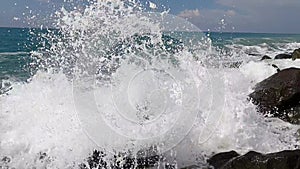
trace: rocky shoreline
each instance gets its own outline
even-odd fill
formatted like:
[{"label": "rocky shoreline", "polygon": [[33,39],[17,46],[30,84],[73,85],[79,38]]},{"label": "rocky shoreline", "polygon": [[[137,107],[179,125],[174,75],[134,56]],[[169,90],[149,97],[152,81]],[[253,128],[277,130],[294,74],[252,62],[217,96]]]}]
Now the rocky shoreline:
[{"label": "rocky shoreline", "polygon": [[300,68],[288,68],[280,71],[268,78],[257,84],[254,89],[254,92],[249,95],[252,102],[257,106],[257,110],[267,116],[277,117],[284,121],[294,124],[300,124],[300,118],[299,114],[300,110]]},{"label": "rocky shoreline", "polygon": [[[292,53],[282,53],[275,56],[274,59],[291,59],[293,60],[300,59],[300,47],[299,49],[295,49]],[[272,59],[270,56],[266,55],[264,55],[261,60]]]},{"label": "rocky shoreline", "polygon": [[[253,102],[257,107],[257,111],[268,117],[275,117],[287,122],[298,125],[300,124],[300,69],[293,67],[281,70],[276,66],[278,72],[275,74],[257,84],[254,88],[254,92],[249,95],[249,100]],[[300,150],[287,150],[279,152],[267,154],[262,154],[257,152],[251,151],[243,155],[241,155],[234,151],[224,152],[216,154],[207,160],[208,163],[216,169],[300,169]],[[289,54],[282,54],[276,55],[274,59],[300,59],[300,48]],[[266,55],[260,60],[273,59]]]}]

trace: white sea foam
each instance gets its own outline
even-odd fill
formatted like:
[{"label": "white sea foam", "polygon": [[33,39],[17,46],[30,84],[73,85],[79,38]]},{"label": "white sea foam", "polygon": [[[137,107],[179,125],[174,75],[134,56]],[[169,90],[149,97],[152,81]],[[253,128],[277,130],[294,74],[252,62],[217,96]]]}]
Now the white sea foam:
[{"label": "white sea foam", "polygon": [[10,56],[23,55],[27,55],[30,53],[28,52],[0,52],[0,57],[3,56]]},{"label": "white sea foam", "polygon": [[272,58],[274,58],[276,55],[284,53],[291,53],[296,49],[300,48],[300,43],[296,42],[290,42],[286,43],[274,43],[270,44],[264,43],[252,45],[246,45],[238,44],[226,45],[233,53],[235,55],[241,55],[245,57],[252,57],[248,55],[255,55],[251,58],[258,60],[256,59],[261,59],[262,56],[267,55],[271,57]]},{"label": "white sea foam", "polygon": [[[129,7],[119,1],[104,3],[100,2],[87,7],[84,12],[62,10],[59,22],[63,37],[49,34],[46,36],[62,39],[53,39],[52,48],[39,53],[39,58],[44,69],[37,72],[28,83],[14,83],[7,95],[0,95],[0,157],[8,156],[12,158],[10,166],[18,168],[76,168],[88,155],[95,148],[119,151],[130,150],[153,144],[157,144],[163,152],[172,149],[176,154],[178,168],[195,162],[201,156],[232,149],[242,153],[252,150],[263,152],[273,152],[286,149],[292,149],[299,144],[294,136],[299,126],[289,124],[277,119],[266,119],[256,111],[255,106],[246,99],[256,83],[273,74],[277,71],[267,62],[258,62],[250,61],[239,56],[237,60],[244,61],[240,68],[225,68],[221,66],[221,55],[212,48],[209,39],[198,40],[202,46],[187,46],[181,51],[170,56],[154,46],[154,51],[147,49],[144,44],[133,45],[125,59],[118,56],[109,59],[105,52],[110,51],[116,41],[124,40],[131,37],[136,33],[146,33],[151,38],[151,44],[161,44],[162,31],[159,23],[151,24],[152,20],[139,13],[137,6]],[[281,68],[292,65],[300,68],[299,61],[291,62],[274,61]],[[38,158],[42,152],[47,152],[48,156],[42,163]],[[133,52],[136,47],[143,49],[137,54]],[[211,64],[205,64],[214,56]],[[104,70],[93,70],[100,66]],[[99,76],[93,77],[97,71]],[[130,16],[124,19],[125,14]],[[138,16],[133,12],[137,10]],[[42,54],[47,52],[47,57]]]}]

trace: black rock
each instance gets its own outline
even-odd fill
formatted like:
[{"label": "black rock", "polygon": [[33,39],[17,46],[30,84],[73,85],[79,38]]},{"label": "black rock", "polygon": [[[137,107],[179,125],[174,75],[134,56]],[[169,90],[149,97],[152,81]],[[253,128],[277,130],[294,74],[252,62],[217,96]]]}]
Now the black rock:
[{"label": "black rock", "polygon": [[264,113],[262,114],[270,115],[270,114],[283,120],[295,124],[300,124],[300,110],[299,112],[300,104],[300,69],[296,68],[288,68],[281,71],[264,80],[256,85],[253,92],[249,96],[254,104],[258,105],[258,111]]},{"label": "black rock", "polygon": [[294,51],[292,54],[292,58],[293,60],[298,59],[300,59],[300,48],[295,50]]},{"label": "black rock", "polygon": [[280,72],[281,71],[279,67],[277,65],[273,64],[271,66],[273,67],[278,71],[276,72]]},{"label": "black rock", "polygon": [[229,151],[231,152],[225,152],[217,154],[211,157],[207,162],[212,166],[216,168],[220,168],[227,163],[227,162],[236,157],[240,155],[238,153],[234,151]]},{"label": "black rock", "polygon": [[[236,157],[232,156],[231,160],[229,155],[233,153],[231,152],[221,153],[216,155],[209,159],[211,165],[216,169],[299,169],[300,167],[300,150],[295,150],[293,151],[285,151],[274,153],[266,154],[262,154],[257,152],[251,151],[244,155]],[[224,161],[224,163],[222,164],[217,162],[219,161]],[[225,154],[230,154],[227,156],[223,154]],[[213,165],[217,163],[219,164],[217,165]],[[235,154],[234,152],[233,155]]]},{"label": "black rock", "polygon": [[261,54],[257,53],[248,53],[248,55],[253,56],[261,56]]},{"label": "black rock", "polygon": [[137,152],[136,159],[137,157],[137,168],[144,168],[157,167],[160,160],[160,155],[158,155],[158,152],[157,147],[153,146],[149,147],[151,148],[141,150]]},{"label": "black rock", "polygon": [[[148,149],[143,149],[139,151],[138,151],[136,155],[134,155],[129,152],[125,152],[121,153],[121,152],[114,154],[113,157],[108,157],[106,153],[104,151],[94,150],[92,154],[86,159],[84,163],[79,164],[80,169],[101,168],[123,169],[131,169],[135,168],[140,169],[158,167],[159,163],[160,161],[161,163],[161,157],[158,153],[156,146],[152,146]],[[171,164],[167,166],[164,168],[173,169]]]},{"label": "black rock", "polygon": [[277,55],[276,55],[274,59],[291,59],[292,57],[292,55],[290,54],[279,54]]},{"label": "black rock", "polygon": [[300,153],[299,149],[294,151],[284,151],[276,153],[266,154],[266,155],[255,152],[250,152],[231,161],[226,164],[221,168],[224,169],[242,169],[246,168],[261,169],[299,169],[300,167]]},{"label": "black rock", "polygon": [[265,55],[260,59],[263,60],[272,59],[272,58],[266,55]]}]

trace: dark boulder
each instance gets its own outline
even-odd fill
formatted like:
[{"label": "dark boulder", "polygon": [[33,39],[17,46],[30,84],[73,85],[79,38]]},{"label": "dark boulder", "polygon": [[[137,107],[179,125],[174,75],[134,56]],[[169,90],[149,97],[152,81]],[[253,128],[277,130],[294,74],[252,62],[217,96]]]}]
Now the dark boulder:
[{"label": "dark boulder", "polygon": [[[232,159],[228,160],[226,155],[224,159],[222,159],[218,158],[213,160],[220,160],[227,161],[227,162],[220,166],[221,165],[214,165],[214,164],[210,162],[211,165],[216,169],[299,169],[300,167],[300,150],[295,150],[293,151],[285,151],[274,153],[267,154],[263,154],[252,151],[247,153],[247,154],[241,156],[230,158]],[[209,159],[211,162],[213,157]],[[214,156],[214,157],[219,155],[218,154]],[[212,161],[215,162],[217,161]]]},{"label": "dark boulder", "polygon": [[292,58],[293,60],[298,59],[300,59],[300,48],[295,50],[294,51],[292,54]]},{"label": "dark boulder", "polygon": [[261,54],[257,53],[248,53],[249,56],[261,56]]},{"label": "dark boulder", "polygon": [[220,168],[226,164],[227,162],[236,157],[240,155],[238,153],[234,151],[229,151],[231,152],[225,152],[217,154],[211,157],[207,162],[211,165],[216,168]]},{"label": "dark boulder", "polygon": [[281,71],[264,80],[256,85],[253,92],[249,96],[253,103],[258,106],[258,111],[264,113],[262,114],[271,115],[277,117],[285,121],[295,124],[300,124],[300,110],[299,112],[300,106],[300,69],[296,68],[288,68]]},{"label": "dark boulder", "polygon": [[274,59],[291,59],[292,57],[292,55],[290,54],[279,54],[277,55],[276,55]]},{"label": "dark boulder", "polygon": [[[139,151],[134,155],[130,152],[120,152],[115,154],[111,157],[109,157],[105,151],[94,150],[93,152],[83,163],[79,164],[79,168],[81,169],[100,168],[105,168],[124,169],[128,169],[135,168],[139,169],[150,168],[155,168],[159,167],[159,163],[161,162],[162,164],[162,156],[158,154],[158,151],[156,146],[151,146],[151,147],[147,149],[143,149]],[[165,166],[165,168],[172,169],[173,164],[167,163],[169,164]]]},{"label": "dark boulder", "polygon": [[265,55],[260,59],[263,60],[272,59],[272,58],[266,55]]}]

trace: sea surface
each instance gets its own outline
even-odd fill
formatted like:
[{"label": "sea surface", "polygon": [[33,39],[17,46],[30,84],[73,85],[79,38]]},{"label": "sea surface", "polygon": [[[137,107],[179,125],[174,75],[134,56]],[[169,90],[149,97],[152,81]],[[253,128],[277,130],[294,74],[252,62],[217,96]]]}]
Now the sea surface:
[{"label": "sea surface", "polygon": [[[0,28],[0,148],[0,167],[23,168],[79,168],[83,162],[87,165],[87,159],[95,148],[108,154],[104,159],[108,163],[113,162],[116,153],[133,155],[150,147],[156,147],[157,153],[162,154],[166,163],[170,163],[179,168],[190,165],[207,166],[206,159],[216,153],[233,150],[242,154],[251,151],[266,153],[300,148],[298,133],[300,126],[287,123],[275,118],[267,118],[258,113],[255,106],[247,99],[256,84],[277,72],[273,64],[282,69],[290,67],[300,67],[300,61],[288,59],[282,60],[260,60],[265,54],[272,58],[281,53],[290,53],[300,47],[300,34],[290,34],[203,32],[187,21],[168,15],[168,21],[158,20],[156,14],[145,20],[145,14],[138,15],[136,10],[118,0],[118,8],[100,1],[85,8],[85,12],[61,10],[57,23],[57,29]],[[164,27],[167,23],[172,25]]]},{"label": "sea surface", "polygon": [[[39,33],[43,33],[48,30],[43,30],[36,28],[0,28],[0,40],[1,44],[0,51],[0,80],[9,79],[19,81],[25,81],[34,74],[30,68],[30,63],[32,62],[31,53],[36,51],[41,44],[41,40],[38,36]],[[255,55],[257,59],[265,55],[269,55],[273,58],[276,54],[283,53],[290,53],[298,47],[300,42],[300,34],[258,33],[247,33],[225,32],[202,32],[198,34],[208,35],[212,42],[212,46],[219,49],[223,49],[230,53],[239,52],[245,57],[250,57]],[[32,32],[36,32],[33,35]]]}]

